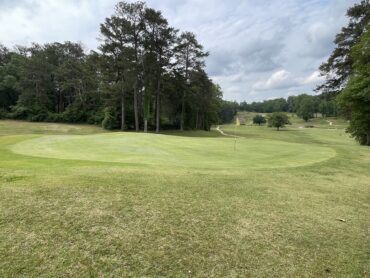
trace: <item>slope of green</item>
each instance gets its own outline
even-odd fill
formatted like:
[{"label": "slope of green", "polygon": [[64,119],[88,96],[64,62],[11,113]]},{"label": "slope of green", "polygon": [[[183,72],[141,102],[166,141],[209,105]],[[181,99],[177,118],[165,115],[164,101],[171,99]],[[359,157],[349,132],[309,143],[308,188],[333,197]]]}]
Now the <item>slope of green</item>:
[{"label": "slope of green", "polygon": [[11,147],[12,151],[19,154],[42,157],[109,162],[120,162],[128,164],[147,165],[162,167],[172,167],[176,166],[194,168],[222,169],[235,168],[241,171],[245,169],[258,168],[296,167],[326,160],[335,156],[335,151],[329,148],[293,143],[287,143],[280,141],[248,139],[240,138],[236,144],[236,151],[234,151],[234,141],[227,138],[193,138],[176,136],[127,133],[108,134],[84,136],[46,136],[21,142]]},{"label": "slope of green", "polygon": [[[370,149],[358,145],[344,133],[344,122],[335,128],[318,121],[312,129],[301,128],[299,119],[281,133],[267,127],[243,126],[237,127],[237,152],[233,152],[234,137],[222,137],[215,131],[208,133],[198,132],[170,133],[166,135],[120,133],[105,133],[97,127],[0,121],[0,277],[156,277],[160,276],[179,277],[366,277],[370,275]],[[234,125],[220,127],[228,133],[234,133]]]}]

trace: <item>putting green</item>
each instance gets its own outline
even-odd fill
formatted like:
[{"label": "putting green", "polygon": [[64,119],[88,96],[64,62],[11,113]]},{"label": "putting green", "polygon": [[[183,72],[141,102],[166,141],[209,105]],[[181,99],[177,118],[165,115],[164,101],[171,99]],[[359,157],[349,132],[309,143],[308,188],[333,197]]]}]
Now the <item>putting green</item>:
[{"label": "putting green", "polygon": [[173,166],[216,169],[235,168],[251,169],[262,168],[294,167],[312,164],[326,160],[335,156],[334,149],[308,144],[287,143],[280,141],[241,138],[237,140],[237,148],[234,152],[234,139],[228,138],[199,138],[163,135],[126,133],[111,133],[109,134],[85,135],[66,135],[44,136],[24,141],[10,147],[13,152],[24,155],[50,158],[124,163],[161,166]]}]

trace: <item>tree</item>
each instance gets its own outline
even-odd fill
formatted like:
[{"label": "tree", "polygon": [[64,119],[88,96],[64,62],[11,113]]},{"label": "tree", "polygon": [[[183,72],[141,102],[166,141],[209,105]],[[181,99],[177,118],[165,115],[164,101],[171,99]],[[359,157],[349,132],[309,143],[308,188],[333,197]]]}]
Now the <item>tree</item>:
[{"label": "tree", "polygon": [[0,44],[0,110],[2,110],[4,115],[9,111],[11,106],[15,105],[19,95],[17,88],[17,84],[19,79],[17,72],[18,69],[16,63],[17,58],[17,54],[11,52]]},{"label": "tree", "polygon": [[145,25],[144,24],[144,18],[146,6],[144,2],[128,3],[123,1],[116,4],[116,17],[120,19],[124,23],[125,29],[123,34],[125,35],[125,40],[121,42],[126,45],[126,47],[130,49],[133,56],[129,58],[132,62],[131,68],[133,75],[134,85],[133,83],[134,97],[133,102],[135,126],[135,130],[139,132],[139,109],[138,105],[139,91],[141,91],[142,82],[143,78],[143,61],[144,47],[143,43],[144,37],[143,39]]},{"label": "tree", "polygon": [[303,119],[306,122],[310,119],[314,117],[315,107],[315,101],[313,97],[311,96],[306,95],[302,95],[302,96],[298,103],[297,111],[297,115]]},{"label": "tree", "polygon": [[221,107],[219,110],[218,114],[219,118],[221,121],[221,123],[231,123],[234,119],[235,115],[236,117],[237,111],[238,103],[229,101],[222,100],[224,101],[221,101]]},{"label": "tree", "polygon": [[[101,62],[101,68],[105,81],[108,86],[105,91],[113,94],[113,98],[117,98],[114,96],[115,94],[120,101],[121,119],[121,130],[126,130],[126,92],[131,85],[129,81],[131,81],[130,77],[130,69],[133,54],[132,50],[128,45],[128,36],[129,22],[118,15],[119,6],[116,6],[116,14],[109,18],[106,18],[104,24],[101,24],[100,29],[102,39],[102,43],[99,48],[103,54]],[[113,106],[113,104],[108,104],[109,106]],[[108,99],[112,98],[110,95]]]},{"label": "tree", "polygon": [[181,113],[180,128],[182,132],[184,130],[185,120],[185,116],[186,96],[189,89],[190,81],[190,72],[196,70],[197,68],[201,68],[205,66],[204,58],[208,56],[208,53],[203,51],[203,45],[199,44],[194,34],[190,32],[183,32],[178,39],[176,48],[175,49],[175,55],[177,60],[176,65],[176,69],[180,74],[184,80],[185,85],[183,91],[181,106]]},{"label": "tree", "polygon": [[351,56],[354,62],[354,71],[348,83],[348,84],[339,97],[339,105],[346,113],[350,120],[350,125],[347,131],[360,143],[370,146],[370,27],[367,32],[362,37],[358,44],[353,47]]},{"label": "tree", "polygon": [[116,6],[114,15],[106,19],[104,24],[101,25],[100,29],[103,40],[100,50],[102,51],[104,58],[103,62],[105,65],[103,68],[107,78],[112,80],[116,85],[112,89],[120,94],[121,110],[121,130],[126,129],[125,116],[126,112],[125,108],[126,104],[126,92],[130,86],[133,88],[133,100],[135,124],[136,131],[139,131],[139,118],[138,103],[139,83],[141,79],[142,71],[142,49],[144,25],[144,15],[145,3],[139,2],[130,4],[125,2],[119,2]]},{"label": "tree", "polygon": [[255,115],[253,119],[253,123],[256,124],[258,124],[260,127],[261,125],[266,123],[266,119],[263,115],[257,114],[259,115]]},{"label": "tree", "polygon": [[274,112],[276,113],[272,113],[268,118],[268,123],[269,127],[273,127],[277,128],[277,131],[279,131],[281,127],[282,128],[286,126],[284,125],[290,124],[289,118],[286,113],[278,112]]},{"label": "tree", "polygon": [[342,31],[336,36],[335,43],[337,46],[329,58],[328,61],[320,66],[321,75],[326,77],[325,83],[317,87],[316,91],[320,91],[329,96],[337,96],[346,85],[350,76],[353,72],[353,64],[354,62],[350,54],[351,53],[351,49],[359,40],[361,36],[367,29],[370,23],[370,0],[362,0],[361,2],[348,9],[347,14],[349,18],[349,22],[347,27],[342,28]]},{"label": "tree", "polygon": [[190,79],[190,85],[188,93],[188,99],[191,104],[187,106],[188,116],[185,123],[187,127],[194,129],[200,129],[208,131],[210,130],[212,123],[217,123],[219,120],[218,115],[218,111],[221,105],[222,93],[220,87],[217,85],[213,84],[212,80],[210,80],[205,71],[201,69],[197,69],[196,71],[191,72]]},{"label": "tree", "polygon": [[55,107],[56,84],[53,81],[55,67],[52,62],[52,56],[48,55],[46,50],[48,45],[43,46],[35,44],[27,50],[26,58],[18,60],[19,64],[18,65],[20,69],[18,73],[19,75],[19,79],[18,86],[22,92],[17,102],[17,105],[12,109],[15,111],[26,111],[27,118],[34,121],[43,120],[47,117],[47,111],[54,111]]},{"label": "tree", "polygon": [[[151,75],[155,81],[155,87],[156,119],[156,132],[158,133],[160,129],[160,108],[161,90],[163,79],[163,75],[171,70],[171,65],[170,61],[173,56],[173,49],[177,31],[174,29],[169,27],[166,19],[162,16],[161,12],[157,10],[146,8],[144,18],[145,27],[144,41],[146,52],[144,64],[145,64],[145,75]],[[147,131],[147,123],[149,115],[150,104],[148,92],[146,89],[144,99],[144,130]],[[151,85],[149,81],[145,83],[149,83],[146,88]]]}]

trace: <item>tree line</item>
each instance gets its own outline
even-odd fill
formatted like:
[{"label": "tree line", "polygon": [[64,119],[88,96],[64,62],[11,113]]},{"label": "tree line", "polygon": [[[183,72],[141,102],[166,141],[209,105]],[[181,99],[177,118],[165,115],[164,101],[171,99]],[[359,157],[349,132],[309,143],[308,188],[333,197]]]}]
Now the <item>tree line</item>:
[{"label": "tree line", "polygon": [[271,100],[267,100],[262,102],[254,102],[249,104],[246,102],[241,102],[239,105],[239,110],[244,111],[262,113],[284,112],[295,113],[306,121],[312,118],[317,117],[319,113],[324,117],[336,117],[338,113],[337,105],[335,100],[328,100],[324,99],[319,96],[314,96],[306,94],[302,94],[297,96],[291,96],[286,99],[284,98],[280,98]]},{"label": "tree line", "polygon": [[102,124],[107,129],[156,130],[158,133],[161,128],[196,129],[210,130],[211,125],[218,122],[222,103],[222,92],[219,86],[213,83],[205,71],[205,59],[208,54],[192,32],[183,32],[171,27],[160,11],[150,8],[143,2],[130,3],[123,1],[116,5],[114,14],[100,25],[100,45],[97,51],[86,52],[81,44],[72,42],[40,44],[34,44],[30,47],[16,46],[12,50],[0,45],[0,117],[38,121]]},{"label": "tree line", "polygon": [[238,111],[243,112],[270,113],[281,112],[294,113],[306,121],[315,117],[321,116],[324,117],[334,117],[338,116],[338,108],[336,100],[329,100],[325,99],[320,96],[314,96],[306,94],[302,94],[297,96],[291,96],[286,99],[284,98],[280,98],[258,102],[246,103],[248,102],[236,102],[224,101],[221,107],[220,116],[224,122],[228,122],[232,121]]}]

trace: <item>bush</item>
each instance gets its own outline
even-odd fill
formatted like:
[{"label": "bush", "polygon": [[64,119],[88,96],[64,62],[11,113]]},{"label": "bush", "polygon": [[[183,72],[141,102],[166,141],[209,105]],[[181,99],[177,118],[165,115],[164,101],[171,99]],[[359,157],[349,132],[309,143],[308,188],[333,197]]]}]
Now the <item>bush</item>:
[{"label": "bush", "polygon": [[3,119],[7,118],[7,111],[3,109],[0,109],[0,119]]},{"label": "bush", "polygon": [[85,110],[80,107],[78,106],[80,105],[71,105],[67,107],[67,108],[63,113],[63,118],[65,122],[75,123],[79,123],[86,122],[87,119]]},{"label": "bush", "polygon": [[48,114],[46,113],[41,113],[39,114],[33,115],[29,117],[30,121],[35,122],[47,122],[48,116]]},{"label": "bush", "polygon": [[90,124],[100,125],[103,121],[105,117],[105,114],[103,112],[99,111],[97,112],[91,112],[87,117],[87,123]]},{"label": "bush", "polygon": [[116,113],[115,109],[111,107],[107,107],[104,111],[104,118],[102,122],[102,126],[103,128],[108,130],[112,130],[118,127],[118,122],[116,118]]},{"label": "bush", "polygon": [[64,115],[59,113],[48,113],[47,118],[46,117],[45,121],[50,122],[56,122],[61,123],[59,122],[64,122]]},{"label": "bush", "polygon": [[30,119],[32,116],[33,115],[31,110],[29,108],[22,106],[17,106],[19,105],[11,107],[12,111],[13,112],[9,113],[9,117],[13,119]]}]

